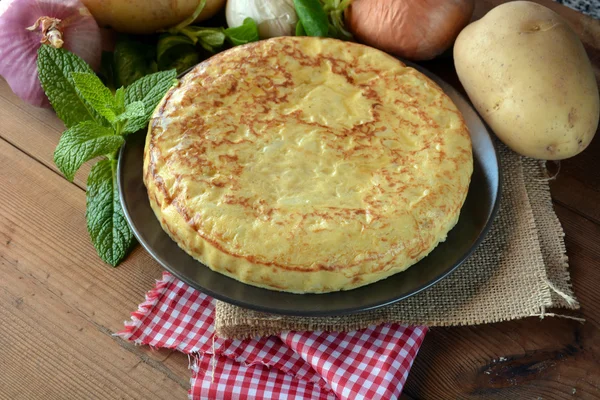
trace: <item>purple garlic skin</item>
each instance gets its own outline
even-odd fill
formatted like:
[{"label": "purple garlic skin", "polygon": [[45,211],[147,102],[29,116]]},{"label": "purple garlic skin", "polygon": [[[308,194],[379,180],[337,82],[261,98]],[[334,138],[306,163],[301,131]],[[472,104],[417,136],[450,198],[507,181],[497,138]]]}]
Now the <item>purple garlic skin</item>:
[{"label": "purple garlic skin", "polygon": [[27,103],[40,107],[50,107],[49,102],[39,82],[37,68],[37,50],[42,45],[51,45],[58,48],[62,47],[76,54],[89,64],[96,71],[100,65],[102,49],[100,29],[87,8],[78,0],[2,0],[2,8],[0,16],[0,74],[7,82],[14,93]]}]

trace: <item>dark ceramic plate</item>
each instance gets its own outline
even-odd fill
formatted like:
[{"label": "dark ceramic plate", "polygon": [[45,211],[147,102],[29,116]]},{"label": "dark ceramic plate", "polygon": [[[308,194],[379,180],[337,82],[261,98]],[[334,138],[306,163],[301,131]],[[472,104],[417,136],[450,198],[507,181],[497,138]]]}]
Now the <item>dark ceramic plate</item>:
[{"label": "dark ceramic plate", "polygon": [[138,241],[164,268],[193,287],[217,299],[240,306],[261,311],[298,316],[328,316],[346,314],[373,309],[397,302],[428,288],[447,276],[464,262],[479,245],[488,231],[499,205],[500,187],[499,160],[492,140],[485,126],[468,102],[452,87],[427,71],[417,68],[436,81],[455,103],[462,113],[471,133],[474,157],[474,170],[468,194],[457,225],[449,232],[447,239],[425,258],[405,271],[383,280],[354,290],[322,294],[293,294],[268,290],[248,285],[217,273],[195,260],[177,246],[162,229],[149,204],[147,192],[142,180],[143,151],[145,135],[141,133],[129,137],[126,144],[121,150],[118,167],[118,176],[121,202],[128,220]]}]

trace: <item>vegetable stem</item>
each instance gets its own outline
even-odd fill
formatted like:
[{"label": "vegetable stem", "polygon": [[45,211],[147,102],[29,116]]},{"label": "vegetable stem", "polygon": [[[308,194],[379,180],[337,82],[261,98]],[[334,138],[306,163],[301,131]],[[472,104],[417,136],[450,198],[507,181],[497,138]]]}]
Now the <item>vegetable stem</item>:
[{"label": "vegetable stem", "polygon": [[206,0],[200,0],[193,14],[180,23],[174,27],[168,30],[170,34],[171,33],[174,34],[178,33],[184,29],[182,28],[184,28],[193,23],[200,14],[204,8],[206,4]]},{"label": "vegetable stem", "polygon": [[62,31],[59,28],[61,21],[60,19],[51,17],[44,16],[37,19],[35,23],[31,26],[26,28],[26,30],[33,32],[40,28],[42,32],[42,38],[39,42],[43,44],[48,44],[55,48],[61,48],[64,44]]},{"label": "vegetable stem", "polygon": [[121,121],[117,123],[115,129],[115,134],[118,136],[122,136],[122,132],[126,121]]},{"label": "vegetable stem", "polygon": [[182,34],[189,38],[192,41],[194,45],[197,44],[198,40],[198,36],[188,29],[184,28],[182,28],[178,33]]}]

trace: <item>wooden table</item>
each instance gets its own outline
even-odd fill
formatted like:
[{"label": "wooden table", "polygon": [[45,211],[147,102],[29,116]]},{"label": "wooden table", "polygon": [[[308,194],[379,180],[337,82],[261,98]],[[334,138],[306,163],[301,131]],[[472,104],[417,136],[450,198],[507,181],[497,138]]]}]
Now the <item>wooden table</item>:
[{"label": "wooden table", "polygon": [[[23,103],[13,95],[5,82],[0,79],[0,399],[83,399],[94,398],[185,399],[189,385],[188,358],[180,353],[135,346],[114,336],[161,273],[161,268],[139,246],[116,270],[102,263],[90,243],[85,226],[85,177],[90,168],[83,168],[72,183],[67,182],[53,165],[52,155],[63,127],[52,111],[33,108]],[[582,305],[580,315],[588,321],[584,324],[559,318],[530,319],[473,327],[435,328],[428,334],[406,385],[404,397],[408,399],[543,399],[600,398],[600,138],[599,134],[583,154],[561,163],[561,172],[551,186],[556,211],[564,227],[574,289]],[[600,28],[596,22],[560,8],[582,37],[596,68],[600,70]],[[450,81],[457,83],[450,61],[442,59],[425,65]],[[488,7],[501,1],[481,1],[478,7]]]}]

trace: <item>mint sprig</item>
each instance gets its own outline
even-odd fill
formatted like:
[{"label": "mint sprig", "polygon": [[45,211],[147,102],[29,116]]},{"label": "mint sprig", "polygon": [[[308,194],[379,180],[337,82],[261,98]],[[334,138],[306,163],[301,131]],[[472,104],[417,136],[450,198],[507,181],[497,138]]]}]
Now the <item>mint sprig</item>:
[{"label": "mint sprig", "polygon": [[106,121],[83,99],[77,93],[71,74],[72,72],[93,73],[90,67],[81,59],[75,56],[71,57],[69,52],[64,49],[57,49],[51,46],[40,46],[37,59],[38,75],[42,86],[51,104],[58,116],[64,123],[69,128],[83,121],[92,120],[106,126]]},{"label": "mint sprig", "polygon": [[112,93],[93,72],[84,73],[80,72],[72,72],[71,77],[74,83],[76,91],[79,97],[86,101],[96,112],[106,118],[110,123],[114,123],[118,112],[118,108],[116,98]]},{"label": "mint sprig", "polygon": [[112,129],[104,127],[92,121],[85,121],[65,131],[62,135],[54,153],[54,161],[57,166],[69,181],[72,181],[77,170],[86,162],[90,160],[103,155],[116,153],[124,142],[124,138],[120,135],[116,135]]},{"label": "mint sprig", "polygon": [[119,199],[116,174],[117,152],[125,141],[125,135],[143,129],[147,124],[155,108],[166,92],[176,83],[176,70],[160,72],[140,78],[128,87],[121,87],[113,94],[100,80],[83,60],[66,50],[42,45],[38,51],[38,68],[40,81],[53,107],[68,128],[62,135],[54,154],[54,162],[70,182],[82,164],[97,157],[102,157],[92,168],[87,180],[86,203],[86,221],[91,240],[99,255],[105,262],[115,266],[125,257],[133,241],[133,235],[126,221]]},{"label": "mint sprig", "polygon": [[176,77],[177,74],[175,70],[169,70],[155,73],[142,77],[126,88],[124,95],[124,102],[125,106],[129,106],[132,102],[141,101],[144,105],[144,115],[130,118],[124,128],[122,133],[132,133],[144,128],[147,124],[154,110],[168,89],[177,82]]},{"label": "mint sprig", "polygon": [[86,203],[86,218],[88,231],[99,256],[110,265],[115,266],[122,260],[127,253],[133,241],[133,235],[124,215],[120,202],[118,189],[115,177],[117,161],[113,159],[104,159],[95,164],[92,168],[87,180]]}]

